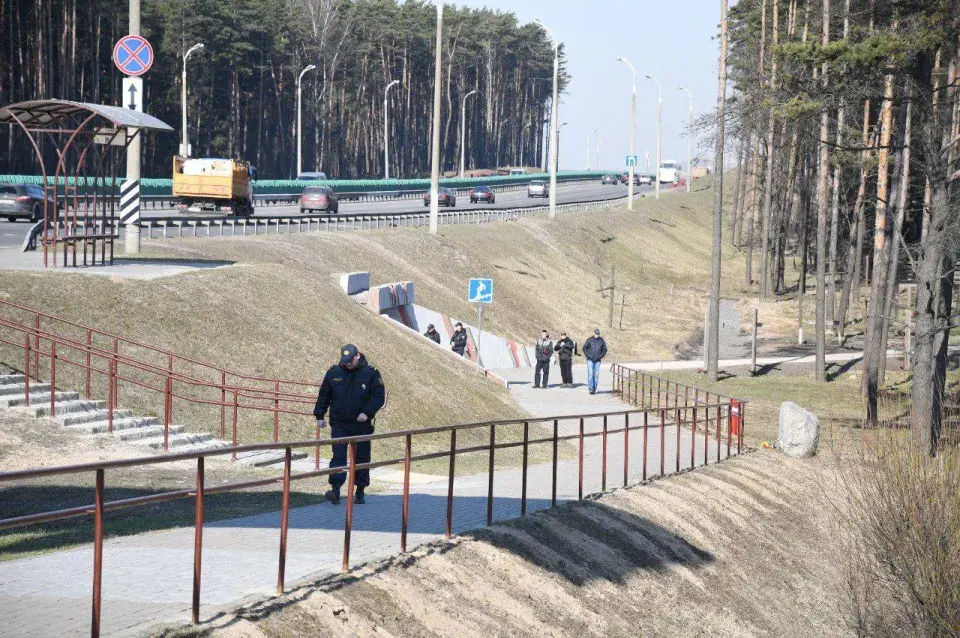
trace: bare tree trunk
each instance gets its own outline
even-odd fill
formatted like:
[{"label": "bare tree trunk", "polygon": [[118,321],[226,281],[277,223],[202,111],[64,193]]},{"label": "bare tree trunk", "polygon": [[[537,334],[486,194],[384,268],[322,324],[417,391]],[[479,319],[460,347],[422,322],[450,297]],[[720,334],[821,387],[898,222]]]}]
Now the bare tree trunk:
[{"label": "bare tree trunk", "polygon": [[[820,152],[818,179],[817,251],[816,328],[816,352],[815,375],[816,381],[826,382],[825,338],[826,272],[827,250],[827,236],[829,153],[829,119],[826,107],[821,111]],[[822,44],[825,48],[829,44],[830,34],[830,0],[823,0]],[[825,61],[822,67],[822,83],[825,91],[828,87],[828,65]]]},{"label": "bare tree trunk", "polygon": [[711,287],[708,323],[708,376],[711,381],[718,381],[719,332],[719,312],[722,254],[723,177],[724,173],[723,166],[725,135],[725,101],[727,77],[726,65],[727,49],[727,0],[721,0],[721,39],[718,65],[719,69],[717,103],[717,136],[715,154],[716,179],[714,196]]},{"label": "bare tree trunk", "polygon": [[730,227],[730,240],[732,245],[736,247],[736,239],[742,207],[743,191],[746,181],[743,175],[745,168],[746,137],[741,140],[738,156],[737,171],[734,192],[734,198],[732,216]]},{"label": "bare tree trunk", "polygon": [[749,287],[753,282],[753,248],[758,205],[758,193],[757,184],[758,180],[759,160],[760,151],[759,146],[759,137],[753,142],[753,151],[749,215],[744,221],[747,227],[746,254],[745,285]]},{"label": "bare tree trunk", "polygon": [[[765,298],[771,292],[770,277],[770,248],[771,226],[771,212],[775,158],[775,110],[773,105],[770,105],[766,144],[767,150],[767,156],[762,217],[762,234],[761,247],[762,261],[761,284],[761,297]],[[778,44],[779,23],[778,0],[773,0],[772,9],[772,42],[770,87],[770,96],[775,100],[777,72],[776,48]]]}]

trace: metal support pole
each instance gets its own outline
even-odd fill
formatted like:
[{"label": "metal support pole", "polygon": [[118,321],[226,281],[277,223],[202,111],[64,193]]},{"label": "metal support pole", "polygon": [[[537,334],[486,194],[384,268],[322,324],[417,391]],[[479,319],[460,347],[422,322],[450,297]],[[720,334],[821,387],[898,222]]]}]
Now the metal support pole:
[{"label": "metal support pole", "polygon": [[432,121],[431,183],[430,190],[430,223],[429,228],[430,234],[437,235],[439,228],[439,186],[440,164],[440,128],[441,106],[442,57],[442,38],[443,0],[437,0],[437,24],[435,56],[434,95]]},{"label": "metal support pole", "polygon": [[[128,145],[126,155],[126,180],[131,182],[140,180],[141,166],[141,135],[134,135]],[[125,253],[130,254],[139,254],[141,245],[141,229],[137,223],[125,224]],[[141,0],[129,0],[128,35],[140,35]]]},{"label": "metal support pole", "polygon": [[394,80],[386,86],[384,93],[384,156],[384,180],[390,180],[389,154],[389,112],[388,93],[391,88],[400,82],[399,80]]}]

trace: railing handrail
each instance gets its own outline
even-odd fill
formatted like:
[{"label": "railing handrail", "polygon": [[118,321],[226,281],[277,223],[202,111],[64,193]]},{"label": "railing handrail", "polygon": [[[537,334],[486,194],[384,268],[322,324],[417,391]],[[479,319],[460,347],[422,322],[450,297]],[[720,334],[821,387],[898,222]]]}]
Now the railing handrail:
[{"label": "railing handrail", "polygon": [[[693,389],[722,399],[733,400],[745,405],[747,401],[741,398],[727,395],[717,392],[682,383],[670,378],[652,374],[646,371],[637,369],[621,363],[611,363],[611,371],[616,376],[623,376],[621,371],[626,370],[636,374],[642,375],[650,379],[673,384],[676,387],[681,387]],[[669,386],[666,391],[669,393]]]}]

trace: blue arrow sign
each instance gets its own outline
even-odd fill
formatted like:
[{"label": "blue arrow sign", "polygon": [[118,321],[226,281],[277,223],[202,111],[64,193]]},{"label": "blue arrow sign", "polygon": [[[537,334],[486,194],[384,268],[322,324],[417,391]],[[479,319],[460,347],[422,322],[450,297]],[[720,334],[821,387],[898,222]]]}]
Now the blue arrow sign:
[{"label": "blue arrow sign", "polygon": [[625,166],[629,167],[636,167],[638,162],[637,161],[637,156],[633,155],[634,156],[626,156]]},{"label": "blue arrow sign", "polygon": [[473,278],[469,280],[468,300],[472,303],[492,303],[493,297],[493,283],[492,279],[485,279]]},{"label": "blue arrow sign", "polygon": [[147,40],[138,35],[126,35],[116,43],[113,56],[114,63],[121,72],[131,76],[138,76],[148,71],[154,62],[154,53],[152,47]]}]

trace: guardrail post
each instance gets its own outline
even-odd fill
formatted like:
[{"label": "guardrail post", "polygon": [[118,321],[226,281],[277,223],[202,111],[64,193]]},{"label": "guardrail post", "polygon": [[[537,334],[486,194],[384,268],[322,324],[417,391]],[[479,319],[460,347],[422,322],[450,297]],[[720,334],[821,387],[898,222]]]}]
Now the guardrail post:
[{"label": "guardrail post", "polygon": [[529,422],[525,421],[523,431],[522,467],[521,496],[521,517],[526,516],[527,504],[527,484],[528,462]]},{"label": "guardrail post", "polygon": [[488,487],[487,510],[487,526],[491,526],[493,522],[494,476],[495,454],[495,425],[491,423],[490,430],[489,457],[488,472]]},{"label": "guardrail post", "polygon": [[[704,411],[704,465],[709,465],[709,438],[710,414],[709,401],[706,401]],[[710,396],[708,392],[706,396]]]},{"label": "guardrail post", "polygon": [[578,500],[583,500],[584,466],[584,420],[582,416],[579,420],[579,431],[578,470]]},{"label": "guardrail post", "polygon": [[92,335],[92,330],[87,328],[86,335],[86,349],[85,362],[86,366],[85,375],[85,399],[89,400],[91,397],[91,371],[92,361],[91,357]]},{"label": "guardrail post", "polygon": [[56,361],[57,357],[56,350],[56,343],[51,337],[51,352],[50,356],[51,360],[50,385],[50,420],[55,421],[56,382]]},{"label": "guardrail post", "polygon": [[195,507],[195,537],[193,583],[192,610],[192,622],[195,624],[199,623],[199,619],[202,554],[202,546],[204,515],[204,456],[199,456],[197,460]]},{"label": "guardrail post", "polygon": [[727,414],[727,444],[726,457],[729,458],[731,450],[732,438],[732,418],[733,418],[731,406],[728,403]]},{"label": "guardrail post", "polygon": [[448,481],[447,508],[446,515],[446,530],[445,537],[449,540],[452,533],[452,517],[453,509],[454,487],[455,462],[456,454],[456,434],[457,430],[451,428],[450,453]]},{"label": "guardrail post", "polygon": [[34,362],[35,378],[38,383],[40,380],[39,367],[40,361],[40,317],[39,313],[35,313],[34,320],[35,339],[34,344]]},{"label": "guardrail post", "polygon": [[230,460],[235,461],[237,457],[235,449],[237,445],[238,410],[239,406],[238,401],[238,392],[237,388],[233,388],[233,402],[232,445],[234,449]]},{"label": "guardrail post", "polygon": [[100,633],[101,605],[102,559],[103,537],[104,475],[104,470],[101,468],[96,470],[94,501],[94,554],[92,600],[92,613],[91,636],[95,638],[99,637]]},{"label": "guardrail post", "polygon": [[113,379],[114,387],[113,396],[114,406],[115,410],[119,406],[118,393],[119,388],[118,381],[118,376],[119,372],[118,365],[119,339],[115,336],[113,348],[114,374]]},{"label": "guardrail post", "polygon": [[625,419],[624,432],[624,487],[628,486],[629,470],[629,420],[630,414],[628,413],[624,415]]},{"label": "guardrail post", "polygon": [[342,570],[348,572],[349,568],[350,541],[351,539],[353,512],[353,496],[355,480],[356,451],[354,442],[350,442],[348,446],[348,461],[347,492],[346,515],[344,533],[344,538]]},{"label": "guardrail post", "polygon": [[165,447],[167,446],[169,427],[172,421],[172,376],[168,370],[165,381],[164,398],[164,435]]},{"label": "guardrail post", "polygon": [[680,456],[681,434],[681,422],[680,409],[675,407],[676,435],[676,472],[680,473]]},{"label": "guardrail post", "polygon": [[277,594],[281,596],[284,592],[285,566],[289,515],[291,471],[292,449],[288,446],[285,450],[283,482],[283,489],[281,511],[280,549],[278,575]]},{"label": "guardrail post", "polygon": [[30,360],[31,342],[29,332],[25,330],[24,335],[24,347],[25,357],[24,361],[25,403],[24,402],[25,407],[30,407]]},{"label": "guardrail post", "polygon": [[718,406],[716,410],[716,442],[717,462],[719,463],[721,459],[721,445],[722,423],[722,409]]},{"label": "guardrail post", "polygon": [[[410,469],[412,445],[411,434],[406,434],[405,441],[404,472],[403,486],[402,507],[401,542],[401,553],[406,553],[407,549],[407,538],[408,528],[409,506]],[[353,497],[348,492],[348,498]]]},{"label": "guardrail post", "polygon": [[643,440],[642,445],[643,449],[642,470],[642,480],[647,481],[648,444],[648,428],[649,412],[644,410],[643,417]]},{"label": "guardrail post", "polygon": [[691,469],[696,467],[695,460],[696,433],[697,425],[697,408],[695,405],[692,409],[692,423],[691,446],[690,455],[691,453]]},{"label": "guardrail post", "polygon": [[665,430],[666,410],[661,408],[659,415],[660,419],[660,475],[665,476]]},{"label": "guardrail post", "polygon": [[225,419],[226,397],[226,371],[221,369],[221,391],[220,414],[221,427],[220,430],[220,437],[222,440],[225,436]]},{"label": "guardrail post", "polygon": [[552,450],[552,479],[551,502],[551,507],[556,506],[557,500],[557,479],[558,457],[558,420],[554,418],[553,425]]}]

